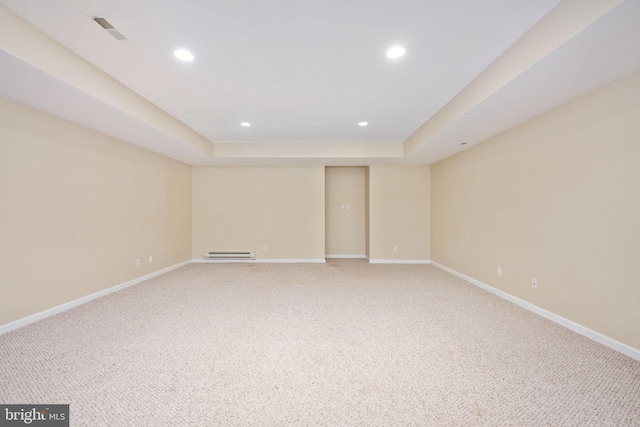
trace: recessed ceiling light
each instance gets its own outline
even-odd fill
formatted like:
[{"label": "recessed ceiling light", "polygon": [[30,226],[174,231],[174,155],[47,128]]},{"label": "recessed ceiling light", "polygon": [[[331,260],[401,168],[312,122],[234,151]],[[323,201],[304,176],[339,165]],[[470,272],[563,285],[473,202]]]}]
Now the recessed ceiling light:
[{"label": "recessed ceiling light", "polygon": [[240,125],[244,127],[249,127],[252,125],[248,122],[241,122]]},{"label": "recessed ceiling light", "polygon": [[173,51],[173,53],[175,57],[184,61],[192,61],[194,58],[193,54],[187,50],[183,49],[178,49]]},{"label": "recessed ceiling light", "polygon": [[359,122],[358,125],[358,126],[363,127],[367,126],[368,124],[368,122],[362,121],[363,122]]},{"label": "recessed ceiling light", "polygon": [[466,142],[462,142],[458,144],[461,146],[463,146],[468,144],[468,142],[464,141]]},{"label": "recessed ceiling light", "polygon": [[386,50],[386,54],[387,58],[392,59],[396,59],[401,57],[406,53],[406,49],[403,46],[399,45],[395,45]]}]

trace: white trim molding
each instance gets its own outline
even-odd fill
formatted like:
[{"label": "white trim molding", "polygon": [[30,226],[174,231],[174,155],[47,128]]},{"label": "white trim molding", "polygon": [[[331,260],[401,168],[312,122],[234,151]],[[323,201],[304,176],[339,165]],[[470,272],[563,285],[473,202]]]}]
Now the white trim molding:
[{"label": "white trim molding", "polygon": [[324,256],[327,259],[365,259],[368,257],[364,254],[328,254]]},{"label": "white trim molding", "polygon": [[120,284],[74,300],[65,303],[15,321],[0,326],[0,335],[57,314],[102,297],[140,283],[179,268],[192,263],[191,259],[183,262],[174,265]]},{"label": "white trim molding", "polygon": [[326,259],[322,258],[318,259],[256,259],[255,261],[259,263],[326,263]]},{"label": "white trim molding", "polygon": [[369,259],[369,263],[374,264],[430,264],[431,262],[430,260],[412,259]]},{"label": "white trim molding", "polygon": [[234,260],[230,259],[214,260],[196,259],[192,259],[191,262],[196,263],[261,263],[326,263],[326,260],[324,258],[316,259],[270,259],[258,258],[254,260]]},{"label": "white trim molding", "polygon": [[472,278],[434,261],[430,261],[432,265],[445,271],[506,300],[516,304],[530,311],[556,323],[590,339],[610,348],[636,360],[640,361],[640,350],[618,341],[561,316],[535,305],[517,297]]}]

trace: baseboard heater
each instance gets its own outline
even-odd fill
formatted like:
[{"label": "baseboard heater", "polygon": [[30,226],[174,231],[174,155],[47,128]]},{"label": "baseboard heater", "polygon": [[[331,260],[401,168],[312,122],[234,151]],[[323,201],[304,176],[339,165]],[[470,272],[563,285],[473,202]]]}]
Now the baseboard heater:
[{"label": "baseboard heater", "polygon": [[204,252],[204,256],[203,256],[205,260],[255,260],[255,251],[249,252]]}]

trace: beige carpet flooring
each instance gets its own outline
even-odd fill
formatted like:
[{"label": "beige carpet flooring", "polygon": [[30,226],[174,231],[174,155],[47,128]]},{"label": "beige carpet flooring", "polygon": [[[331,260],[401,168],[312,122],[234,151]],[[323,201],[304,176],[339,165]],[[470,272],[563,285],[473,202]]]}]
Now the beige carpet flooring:
[{"label": "beige carpet flooring", "polygon": [[71,426],[595,426],[640,426],[640,363],[609,349],[471,285],[430,265],[370,265],[364,261],[336,260],[325,265],[243,264],[194,264],[15,331],[0,336],[0,403],[71,403]]}]

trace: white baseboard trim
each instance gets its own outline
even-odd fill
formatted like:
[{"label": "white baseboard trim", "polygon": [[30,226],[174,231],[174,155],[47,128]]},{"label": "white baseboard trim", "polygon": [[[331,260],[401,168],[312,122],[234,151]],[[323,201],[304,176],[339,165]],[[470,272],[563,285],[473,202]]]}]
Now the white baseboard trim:
[{"label": "white baseboard trim", "polygon": [[180,263],[137,278],[103,290],[62,304],[43,311],[9,323],[0,326],[0,335],[46,318],[73,308],[99,298],[137,284],[192,263],[191,259]]},{"label": "white baseboard trim", "polygon": [[324,258],[318,259],[264,259],[260,259],[250,260],[216,260],[194,259],[190,262],[197,263],[326,263],[326,260]]},{"label": "white baseboard trim", "polygon": [[429,264],[432,262],[429,260],[404,259],[369,259],[369,263],[374,264]]},{"label": "white baseboard trim", "polygon": [[327,259],[365,259],[368,257],[364,254],[328,254],[324,256]]},{"label": "white baseboard trim", "polygon": [[318,259],[256,259],[256,262],[261,263],[326,263],[326,259],[322,258]]},{"label": "white baseboard trim", "polygon": [[640,350],[618,341],[561,316],[491,286],[463,274],[431,260],[432,265],[450,273],[468,282],[511,302],[516,304],[532,312],[548,319],[575,332],[610,348],[636,360],[640,361]]}]

